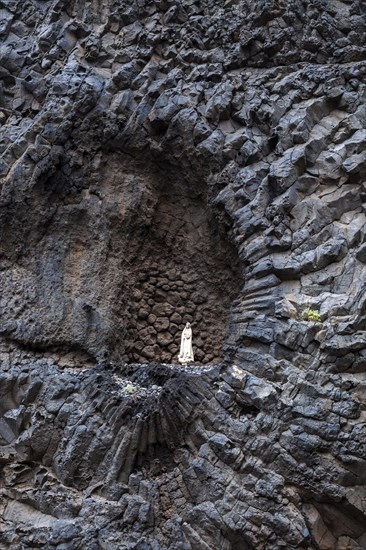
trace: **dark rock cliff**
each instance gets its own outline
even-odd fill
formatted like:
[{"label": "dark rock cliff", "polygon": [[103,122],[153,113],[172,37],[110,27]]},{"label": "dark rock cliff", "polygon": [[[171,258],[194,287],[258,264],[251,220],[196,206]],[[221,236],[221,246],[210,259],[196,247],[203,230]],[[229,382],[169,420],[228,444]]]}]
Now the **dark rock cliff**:
[{"label": "dark rock cliff", "polygon": [[[275,550],[279,549],[352,550],[366,549],[366,270],[366,8],[362,0],[133,0],[0,0],[0,549]],[[186,321],[192,322],[196,365],[185,368],[176,364],[180,333]]]}]

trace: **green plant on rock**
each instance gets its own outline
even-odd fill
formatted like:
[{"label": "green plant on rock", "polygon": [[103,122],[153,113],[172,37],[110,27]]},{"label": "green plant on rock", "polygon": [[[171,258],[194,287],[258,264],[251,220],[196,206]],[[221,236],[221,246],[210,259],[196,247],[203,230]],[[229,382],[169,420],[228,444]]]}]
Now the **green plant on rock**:
[{"label": "green plant on rock", "polygon": [[308,307],[303,311],[302,318],[302,319],[308,321],[321,322],[321,317],[319,313],[315,310],[309,307]]},{"label": "green plant on rock", "polygon": [[132,395],[132,394],[136,393],[137,389],[137,387],[132,384],[127,384],[124,388],[124,390],[128,393]]}]

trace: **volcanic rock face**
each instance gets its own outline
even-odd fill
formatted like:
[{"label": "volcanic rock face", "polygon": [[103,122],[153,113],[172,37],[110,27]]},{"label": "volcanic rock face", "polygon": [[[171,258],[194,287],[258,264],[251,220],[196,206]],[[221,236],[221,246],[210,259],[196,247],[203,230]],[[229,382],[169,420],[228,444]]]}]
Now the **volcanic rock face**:
[{"label": "volcanic rock face", "polygon": [[[366,314],[366,106],[366,9],[359,0],[284,1],[204,0],[170,1],[0,0],[0,121],[1,127],[0,262],[0,548],[189,550],[366,549],[365,465]],[[192,322],[197,366],[176,366],[180,332],[187,320]]]}]

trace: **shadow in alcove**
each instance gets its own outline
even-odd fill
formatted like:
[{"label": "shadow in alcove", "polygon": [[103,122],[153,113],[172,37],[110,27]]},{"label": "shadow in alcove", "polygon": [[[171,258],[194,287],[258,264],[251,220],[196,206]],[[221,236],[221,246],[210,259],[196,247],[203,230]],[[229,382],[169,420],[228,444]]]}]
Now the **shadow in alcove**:
[{"label": "shadow in alcove", "polygon": [[242,278],[239,259],[235,248],[229,239],[228,228],[220,220],[210,203],[206,180],[190,179],[189,175],[173,173],[171,169],[156,174],[153,186],[148,190],[150,203],[154,203],[149,220],[139,237],[140,241],[129,259],[130,300],[127,306],[128,326],[124,361],[138,363],[153,361],[164,363],[176,362],[179,349],[180,335],[186,322],[191,322],[193,331],[193,348],[195,356],[195,363],[202,364],[221,362],[224,339],[227,333],[228,319],[232,302],[238,296]]}]

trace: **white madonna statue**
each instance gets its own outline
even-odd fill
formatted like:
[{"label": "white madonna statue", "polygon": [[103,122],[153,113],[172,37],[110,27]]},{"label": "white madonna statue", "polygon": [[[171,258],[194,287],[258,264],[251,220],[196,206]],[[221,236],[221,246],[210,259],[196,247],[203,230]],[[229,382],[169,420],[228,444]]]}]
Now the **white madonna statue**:
[{"label": "white madonna statue", "polygon": [[184,365],[194,361],[194,358],[192,346],[192,331],[191,326],[189,322],[187,322],[184,329],[182,333],[181,340],[180,352],[178,356],[178,361]]}]

